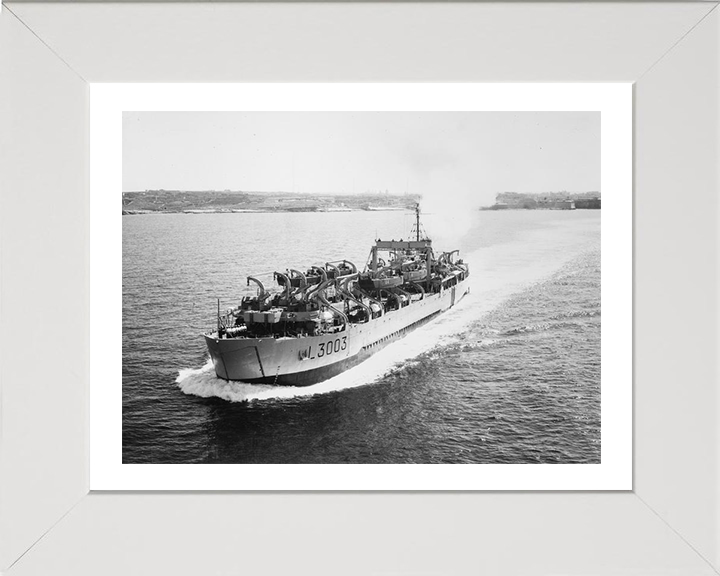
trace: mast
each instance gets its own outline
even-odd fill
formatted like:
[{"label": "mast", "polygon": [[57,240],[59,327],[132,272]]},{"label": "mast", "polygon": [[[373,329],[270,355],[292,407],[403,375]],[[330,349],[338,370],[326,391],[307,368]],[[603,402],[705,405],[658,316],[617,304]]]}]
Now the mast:
[{"label": "mast", "polygon": [[416,210],[415,208],[416,216],[416,240],[419,241],[420,239],[420,220],[419,222],[420,214],[420,207],[419,203],[416,203]]}]

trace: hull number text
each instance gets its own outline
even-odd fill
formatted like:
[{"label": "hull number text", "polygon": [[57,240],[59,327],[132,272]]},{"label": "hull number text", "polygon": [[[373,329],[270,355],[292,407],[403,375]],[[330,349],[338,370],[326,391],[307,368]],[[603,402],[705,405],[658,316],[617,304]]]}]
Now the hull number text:
[{"label": "hull number text", "polygon": [[[330,341],[318,344],[317,358],[319,358],[343,351],[347,349],[347,336],[343,336],[342,338],[338,338]],[[310,346],[306,349],[304,349],[299,352],[299,359],[302,360],[315,358],[312,351],[312,346]]]}]

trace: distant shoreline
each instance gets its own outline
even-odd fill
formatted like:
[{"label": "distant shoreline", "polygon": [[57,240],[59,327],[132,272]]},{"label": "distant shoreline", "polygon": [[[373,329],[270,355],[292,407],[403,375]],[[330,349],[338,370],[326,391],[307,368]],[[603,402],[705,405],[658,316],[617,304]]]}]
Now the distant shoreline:
[{"label": "distant shoreline", "polygon": [[494,205],[484,207],[480,210],[574,210],[578,209],[601,210],[601,199],[600,192],[591,192],[575,193],[559,192],[537,193],[536,194],[511,192],[498,193]]},{"label": "distant shoreline", "polygon": [[136,192],[122,192],[122,215],[138,215],[158,213],[180,213],[195,214],[218,213],[263,213],[286,212],[342,212],[365,211],[402,211],[413,208],[420,198],[418,195],[408,194],[398,195],[376,192],[353,195],[341,194],[306,194],[283,192],[265,193],[233,191],[203,191],[148,190]]},{"label": "distant shoreline", "polygon": [[122,215],[127,216],[157,214],[190,214],[194,215],[203,214],[243,214],[272,213],[338,213],[361,212],[399,212],[412,211],[412,207],[375,207],[367,209],[359,208],[335,209],[316,209],[310,208],[304,209],[300,208],[280,209],[202,209],[176,210],[122,210]]},{"label": "distant shoreline", "polygon": [[480,211],[566,211],[589,210],[596,210],[600,211],[602,207],[573,207],[569,208],[561,207],[534,207],[510,206],[499,207],[495,206],[480,207]]}]

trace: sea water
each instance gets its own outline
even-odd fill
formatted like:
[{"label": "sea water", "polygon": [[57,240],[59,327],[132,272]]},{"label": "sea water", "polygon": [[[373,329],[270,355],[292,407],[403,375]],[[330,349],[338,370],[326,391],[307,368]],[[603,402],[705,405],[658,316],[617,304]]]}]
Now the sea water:
[{"label": "sea water", "polygon": [[459,248],[471,271],[471,293],[454,308],[340,376],[306,388],[243,384],[216,379],[201,333],[215,326],[218,297],[223,310],[236,305],[248,291],[246,276],[348,259],[363,267],[374,239],[407,239],[414,215],[400,212],[169,214],[127,216],[123,218],[123,457],[124,463],[598,463],[600,459],[600,210],[574,211],[474,211],[457,219],[428,214],[422,223],[439,251]]}]

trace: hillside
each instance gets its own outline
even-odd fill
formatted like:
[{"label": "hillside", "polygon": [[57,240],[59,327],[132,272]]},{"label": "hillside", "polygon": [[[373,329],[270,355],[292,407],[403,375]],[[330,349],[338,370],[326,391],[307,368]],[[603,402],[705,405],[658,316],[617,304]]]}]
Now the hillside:
[{"label": "hillside", "polygon": [[600,192],[581,192],[571,193],[563,191],[561,192],[527,193],[509,192],[504,192],[496,194],[496,204],[482,209],[488,210],[511,209],[525,209],[529,210],[542,209],[601,209],[601,197]]},{"label": "hillside", "polygon": [[251,211],[264,212],[287,211],[333,211],[385,209],[401,209],[412,207],[419,197],[415,195],[392,195],[385,193],[379,193],[348,195],[323,195],[283,192],[209,191],[149,190],[146,191],[126,192],[122,193],[122,211],[124,215],[152,213],[203,212],[234,212]]}]

